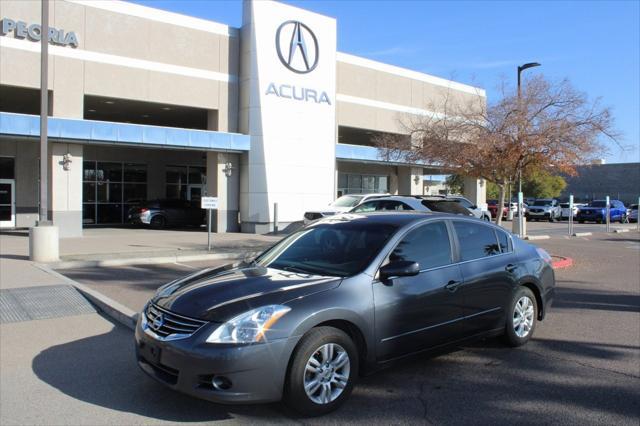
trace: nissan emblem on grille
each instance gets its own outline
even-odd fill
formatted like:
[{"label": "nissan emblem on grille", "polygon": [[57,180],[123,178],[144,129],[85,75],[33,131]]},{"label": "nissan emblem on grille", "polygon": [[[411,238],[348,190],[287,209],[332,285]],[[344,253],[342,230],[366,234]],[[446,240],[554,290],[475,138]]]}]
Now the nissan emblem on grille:
[{"label": "nissan emblem on grille", "polygon": [[163,326],[164,322],[164,316],[165,315],[161,314],[154,319],[152,324],[154,329],[158,330],[159,329]]}]

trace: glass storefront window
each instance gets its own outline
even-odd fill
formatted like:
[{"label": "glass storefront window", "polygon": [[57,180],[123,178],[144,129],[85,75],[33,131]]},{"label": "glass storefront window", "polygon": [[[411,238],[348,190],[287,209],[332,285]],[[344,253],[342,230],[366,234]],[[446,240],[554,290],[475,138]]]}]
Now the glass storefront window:
[{"label": "glass storefront window", "polygon": [[[147,200],[147,166],[143,164],[112,162],[83,161],[83,224],[112,224],[123,223],[125,215],[132,204]],[[124,204],[122,200],[125,200],[128,204]]]},{"label": "glass storefront window", "polygon": [[[206,167],[202,166],[166,166],[166,199],[178,199],[183,200],[194,199],[193,194],[197,197],[198,191],[194,186],[202,188],[206,185]],[[202,193],[203,189],[201,189],[200,194]]]},{"label": "glass storefront window", "polygon": [[166,166],[166,184],[187,184],[187,166]]},{"label": "glass storefront window", "polygon": [[15,162],[14,158],[10,157],[0,157],[0,179],[15,179]]},{"label": "glass storefront window", "polygon": [[338,178],[338,194],[340,195],[366,193],[385,193],[389,192],[389,177],[387,176],[374,175],[339,173]]}]

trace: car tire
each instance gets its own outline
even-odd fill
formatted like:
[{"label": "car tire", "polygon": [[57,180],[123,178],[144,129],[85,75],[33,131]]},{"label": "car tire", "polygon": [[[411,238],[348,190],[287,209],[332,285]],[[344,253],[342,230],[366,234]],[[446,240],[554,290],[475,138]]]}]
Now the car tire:
[{"label": "car tire", "polygon": [[528,288],[521,285],[514,293],[507,314],[507,318],[504,337],[506,342],[509,346],[516,347],[524,345],[529,341],[533,334],[535,329],[538,312],[537,302],[534,293]]},{"label": "car tire", "polygon": [[162,229],[167,226],[166,225],[166,220],[163,216],[159,215],[155,215],[157,216],[152,217],[150,222],[150,226],[155,229]]},{"label": "car tire", "polygon": [[[335,410],[346,401],[351,393],[358,374],[359,363],[358,351],[352,339],[343,331],[332,327],[319,327],[311,330],[300,340],[291,358],[285,384],[283,401],[288,407],[304,416],[313,417],[323,415]],[[346,375],[346,382],[337,382],[333,380]],[[323,370],[310,371],[317,366]],[[317,387],[314,383],[321,383]],[[315,386],[315,389],[306,390]]]}]

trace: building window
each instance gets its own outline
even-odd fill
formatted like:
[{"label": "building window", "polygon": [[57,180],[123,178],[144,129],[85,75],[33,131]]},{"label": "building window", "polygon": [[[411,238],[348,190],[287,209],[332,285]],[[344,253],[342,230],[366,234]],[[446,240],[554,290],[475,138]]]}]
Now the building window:
[{"label": "building window", "polygon": [[129,208],[146,200],[147,196],[147,166],[143,164],[116,162],[83,161],[83,224],[116,224],[125,222]]},{"label": "building window", "polygon": [[349,194],[372,193],[385,193],[389,192],[389,177],[382,175],[348,174],[350,173],[339,173],[338,180],[338,196]]},{"label": "building window", "polygon": [[191,200],[196,201],[201,196],[206,185],[206,167],[202,166],[181,166],[171,165],[166,167],[166,199],[172,199]]}]

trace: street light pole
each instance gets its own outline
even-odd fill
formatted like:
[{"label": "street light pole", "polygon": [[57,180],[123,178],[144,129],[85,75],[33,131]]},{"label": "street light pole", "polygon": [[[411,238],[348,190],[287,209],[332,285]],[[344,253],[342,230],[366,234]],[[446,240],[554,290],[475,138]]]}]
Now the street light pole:
[{"label": "street light pole", "polygon": [[48,142],[47,136],[48,104],[48,35],[49,31],[48,27],[49,5],[49,0],[41,0],[41,62],[40,125],[40,193],[39,223],[43,224],[48,221]]},{"label": "street light pole", "polygon": [[[522,141],[521,121],[522,117],[521,92],[521,73],[526,69],[539,66],[542,64],[534,62],[518,66],[517,71],[517,97],[519,117],[518,120],[518,141],[521,145]],[[524,237],[524,230],[523,232],[524,224],[523,202],[522,183],[522,168],[520,163],[518,166],[518,228],[518,234],[520,237]]]}]

